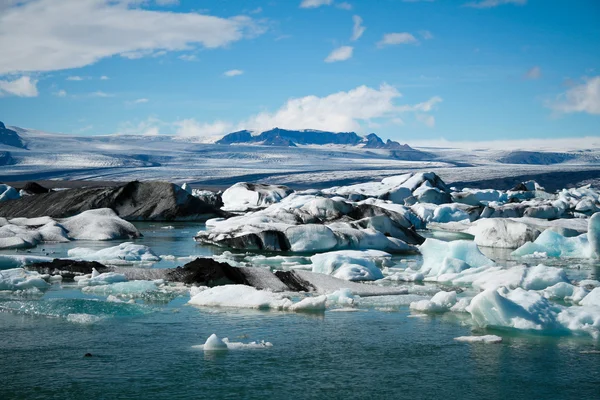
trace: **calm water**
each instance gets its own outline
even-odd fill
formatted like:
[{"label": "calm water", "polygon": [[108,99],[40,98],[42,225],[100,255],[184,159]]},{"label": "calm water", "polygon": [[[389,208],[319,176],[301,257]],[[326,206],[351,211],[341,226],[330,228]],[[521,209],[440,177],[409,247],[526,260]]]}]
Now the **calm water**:
[{"label": "calm water", "polygon": [[[0,312],[0,354],[1,398],[113,399],[118,398],[282,398],[378,398],[539,399],[600,398],[600,345],[588,337],[556,337],[487,330],[475,334],[494,333],[504,337],[504,343],[495,345],[457,343],[453,338],[474,333],[467,319],[454,315],[419,318],[410,317],[408,306],[399,305],[386,313],[366,304],[359,312],[326,312],[322,314],[301,314],[277,312],[202,310],[186,305],[188,295],[149,298],[136,304],[109,303],[102,297],[84,295],[79,290],[53,288],[41,298],[3,298],[0,303],[5,312]],[[196,246],[190,238],[201,226],[189,224],[176,225],[176,229],[166,230],[155,224],[139,224],[146,237],[139,242],[152,246],[157,254],[188,255],[208,255],[220,250]],[[221,354],[210,354],[191,347],[203,343],[212,332],[240,343],[263,339],[274,344],[270,349],[234,350]],[[105,247],[116,243],[78,243],[44,246],[45,251],[61,257],[69,246]],[[102,320],[89,324],[69,322],[65,315],[83,313],[100,316]],[[165,267],[183,263],[173,261],[159,265]],[[82,357],[89,352],[92,358]]]}]

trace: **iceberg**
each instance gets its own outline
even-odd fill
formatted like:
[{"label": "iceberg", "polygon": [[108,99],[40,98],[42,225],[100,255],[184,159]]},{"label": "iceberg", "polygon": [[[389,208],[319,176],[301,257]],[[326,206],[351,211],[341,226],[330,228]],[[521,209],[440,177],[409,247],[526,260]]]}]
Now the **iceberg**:
[{"label": "iceberg", "polygon": [[21,197],[18,191],[12,187],[8,185],[4,184],[0,184],[0,202],[2,202],[10,200],[16,200],[20,198]]},{"label": "iceberg", "polygon": [[461,342],[474,343],[479,343],[494,344],[501,343],[503,339],[499,336],[495,335],[484,335],[480,336],[463,336],[454,338],[454,340]]},{"label": "iceberg", "polygon": [[112,264],[128,264],[140,262],[157,262],[161,260],[148,246],[135,244],[130,242],[126,242],[113,247],[97,250],[86,248],[75,248],[68,250],[69,257],[80,260],[89,261],[101,261]]},{"label": "iceberg", "polygon": [[293,192],[292,190],[285,186],[260,184],[239,182],[225,190],[222,195],[223,206],[223,210],[230,211],[245,211],[265,207],[278,202]]},{"label": "iceberg", "polygon": [[467,240],[459,240],[447,242],[431,238],[427,238],[423,244],[418,248],[423,257],[423,263],[420,272],[427,276],[438,276],[450,272],[459,272],[465,269],[476,267],[475,268],[495,264],[492,260],[483,255],[475,243]]},{"label": "iceberg", "polygon": [[562,257],[587,258],[591,256],[591,247],[588,241],[588,235],[584,234],[574,237],[564,237],[561,234],[549,229],[547,229],[539,235],[535,241],[526,243],[511,253],[514,256],[528,256],[538,254],[542,254],[548,257]]},{"label": "iceberg", "polygon": [[381,270],[385,265],[391,265],[391,254],[382,251],[372,250],[359,251],[346,250],[324,253],[315,255],[310,258],[312,263],[312,272],[331,275],[337,278],[352,281],[364,281],[382,279],[383,277]]},{"label": "iceberg", "polygon": [[445,292],[447,291],[440,291],[433,296],[430,300],[421,300],[414,302],[410,303],[410,309],[412,310],[429,313],[441,313],[449,311],[457,302],[457,297],[455,291]]},{"label": "iceberg", "polygon": [[245,308],[267,310],[271,309],[276,310],[282,310],[289,309],[293,303],[290,299],[280,294],[273,293],[265,290],[258,290],[252,287],[243,285],[225,285],[211,288],[200,292],[190,299],[188,303],[196,306],[217,307]]},{"label": "iceberg", "polygon": [[33,271],[28,271],[22,268],[14,268],[0,271],[0,291],[10,291],[25,290],[34,288],[39,289],[46,289],[51,286],[44,278],[45,276]]},{"label": "iceberg", "polygon": [[499,218],[494,218],[490,219],[482,219],[472,223],[467,232],[474,236],[474,241],[478,246],[504,248],[517,248],[528,242],[534,241],[540,233],[538,230],[526,224],[509,219]]}]

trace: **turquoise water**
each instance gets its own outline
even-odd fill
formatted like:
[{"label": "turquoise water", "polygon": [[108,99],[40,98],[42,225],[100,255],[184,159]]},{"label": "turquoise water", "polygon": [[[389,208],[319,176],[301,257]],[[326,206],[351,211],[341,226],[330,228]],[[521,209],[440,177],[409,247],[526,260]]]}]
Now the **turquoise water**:
[{"label": "turquoise water", "polygon": [[[358,312],[327,311],[320,314],[201,309],[186,305],[188,294],[160,294],[139,300],[134,304],[106,302],[105,297],[86,295],[76,288],[55,286],[41,297],[4,297],[0,302],[0,375],[2,379],[1,398],[113,399],[118,398],[284,399],[295,398],[362,399],[395,398],[418,399],[446,398],[469,399],[559,399],[600,397],[600,345],[589,337],[563,336],[559,337],[490,330],[473,331],[466,318],[456,314],[416,318],[403,304],[385,312],[366,302]],[[197,246],[190,238],[202,226],[181,223],[168,231],[155,224],[139,224],[146,237],[138,242],[150,245],[156,253],[180,256],[214,254],[222,250]],[[224,353],[206,353],[192,346],[202,344],[212,332],[236,342],[269,341],[274,347],[262,349],[231,350]],[[500,334],[505,342],[494,345],[458,343],[454,337],[475,334]],[[43,246],[44,251],[62,257],[70,246],[107,247],[117,243],[76,243]],[[83,323],[68,314],[85,314],[99,317],[92,323]],[[162,267],[183,263],[162,261]],[[40,248],[30,254],[42,253]]]}]

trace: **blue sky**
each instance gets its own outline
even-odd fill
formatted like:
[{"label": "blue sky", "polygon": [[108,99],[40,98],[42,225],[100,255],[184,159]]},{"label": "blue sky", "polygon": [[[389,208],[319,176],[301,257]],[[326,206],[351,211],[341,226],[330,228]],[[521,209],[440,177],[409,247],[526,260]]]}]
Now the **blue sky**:
[{"label": "blue sky", "polygon": [[595,136],[600,135],[600,3],[595,0],[432,0],[347,0],[211,0],[3,0],[0,11],[0,119],[10,125],[74,134],[175,134],[189,136],[215,136],[243,128],[265,130],[275,126],[294,129],[309,128],[338,131],[376,132],[383,137],[407,142],[441,138],[464,141]]}]

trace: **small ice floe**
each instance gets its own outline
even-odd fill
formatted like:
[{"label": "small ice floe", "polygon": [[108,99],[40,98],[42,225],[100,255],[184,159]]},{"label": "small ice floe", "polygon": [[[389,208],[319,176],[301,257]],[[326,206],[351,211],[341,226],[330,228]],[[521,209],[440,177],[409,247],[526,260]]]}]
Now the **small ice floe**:
[{"label": "small ice floe", "polygon": [[441,313],[449,311],[457,302],[457,297],[455,291],[445,292],[447,291],[440,291],[433,296],[430,300],[421,300],[414,302],[410,303],[410,309],[417,311],[431,313]]},{"label": "small ice floe", "polygon": [[383,275],[381,269],[385,265],[391,265],[391,254],[382,251],[374,250],[365,250],[361,251],[355,250],[341,250],[314,255],[310,258],[312,263],[312,272],[327,274],[343,280],[356,281],[370,281],[382,279]]},{"label": "small ice floe", "polygon": [[313,312],[324,311],[326,308],[327,296],[322,295],[315,297],[307,297],[296,303],[292,305],[289,309],[290,311],[303,312]]},{"label": "small ice floe", "polygon": [[33,289],[46,289],[51,286],[44,278],[49,277],[46,275],[42,275],[37,272],[32,271],[28,271],[22,268],[14,268],[0,271],[0,291],[13,291]]},{"label": "small ice floe", "polygon": [[293,303],[290,299],[280,294],[271,292],[264,290],[258,290],[252,287],[243,285],[224,285],[210,288],[197,293],[189,300],[189,304],[200,306],[215,307],[246,308],[268,310],[285,310],[290,308]]},{"label": "small ice floe", "polygon": [[496,344],[500,343],[503,341],[502,337],[494,335],[484,335],[480,336],[462,336],[454,338],[454,340],[461,342],[473,343],[477,343]]},{"label": "small ice floe", "polygon": [[69,322],[81,324],[92,324],[97,322],[103,319],[102,317],[94,315],[83,313],[74,313],[66,315],[66,320]]},{"label": "small ice floe", "polygon": [[120,265],[122,264],[127,265],[127,264],[148,262],[151,263],[160,261],[160,257],[155,254],[148,246],[135,244],[130,242],[126,242],[113,247],[97,250],[86,248],[73,248],[68,251],[68,256],[79,260],[92,261],[99,261],[107,263]]},{"label": "small ice floe", "polygon": [[192,347],[200,349],[207,351],[222,351],[233,350],[256,349],[261,349],[273,347],[272,343],[263,341],[258,342],[254,341],[249,343],[235,342],[230,342],[228,338],[220,339],[217,335],[213,333],[206,341],[203,345],[197,345]]}]

